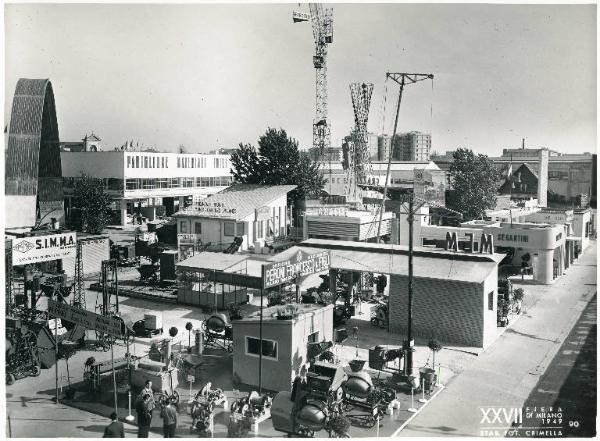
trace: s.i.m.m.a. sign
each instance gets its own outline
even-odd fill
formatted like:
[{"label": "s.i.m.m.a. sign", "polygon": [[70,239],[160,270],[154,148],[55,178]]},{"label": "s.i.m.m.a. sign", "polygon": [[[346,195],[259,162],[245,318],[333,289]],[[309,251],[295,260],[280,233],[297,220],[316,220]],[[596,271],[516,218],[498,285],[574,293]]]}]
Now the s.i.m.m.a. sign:
[{"label": "s.i.m.m.a. sign", "polygon": [[34,236],[12,239],[12,258],[13,266],[15,266],[60,259],[76,255],[77,240],[75,232],[72,232],[41,236]]}]

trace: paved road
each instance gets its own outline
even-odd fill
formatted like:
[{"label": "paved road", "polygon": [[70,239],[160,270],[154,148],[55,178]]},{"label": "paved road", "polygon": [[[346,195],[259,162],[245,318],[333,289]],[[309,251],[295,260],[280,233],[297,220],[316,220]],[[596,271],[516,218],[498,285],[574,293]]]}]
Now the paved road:
[{"label": "paved road", "polygon": [[[398,436],[505,436],[512,423],[510,412],[512,408],[521,408],[540,379],[596,292],[596,245],[595,240],[566,274],[549,287],[534,287],[542,290],[535,305],[530,305],[514,324],[488,349],[447,385],[446,390],[414,419]],[[494,414],[490,407],[506,409],[507,418],[502,414],[500,420],[489,417]],[[548,407],[555,402],[549,401]]]},{"label": "paved road", "polygon": [[[580,437],[594,437],[596,433],[595,420],[597,412],[596,368],[597,356],[596,352],[597,334],[597,297],[591,300],[578,321],[534,389],[525,402],[526,412],[523,423],[515,434],[522,437],[543,433],[551,433],[555,436]],[[546,413],[557,414],[544,418],[538,418],[544,406]],[[553,410],[548,409],[549,404]]]}]

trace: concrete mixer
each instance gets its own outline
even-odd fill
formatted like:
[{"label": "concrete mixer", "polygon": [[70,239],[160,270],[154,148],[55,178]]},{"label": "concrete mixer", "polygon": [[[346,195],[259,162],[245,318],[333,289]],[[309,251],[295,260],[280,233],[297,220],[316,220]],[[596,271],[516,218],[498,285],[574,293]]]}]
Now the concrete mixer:
[{"label": "concrete mixer", "polygon": [[346,371],[347,379],[342,386],[344,391],[343,410],[345,412],[357,407],[367,410],[365,414],[353,414],[354,419],[361,419],[366,427],[373,427],[385,412],[385,408],[396,398],[394,389],[376,387],[369,373],[363,369],[366,360],[354,360],[350,362],[350,371]]},{"label": "concrete mixer", "polygon": [[306,376],[306,382],[301,383],[294,399],[292,399],[292,392],[283,391],[278,393],[273,400],[271,412],[271,417],[274,429],[290,435],[304,437],[312,437],[317,433],[325,429],[332,437],[334,430],[331,424],[333,419],[341,414],[341,405],[343,397],[342,385],[346,379],[346,374],[341,366],[325,362],[316,362],[309,369]]}]

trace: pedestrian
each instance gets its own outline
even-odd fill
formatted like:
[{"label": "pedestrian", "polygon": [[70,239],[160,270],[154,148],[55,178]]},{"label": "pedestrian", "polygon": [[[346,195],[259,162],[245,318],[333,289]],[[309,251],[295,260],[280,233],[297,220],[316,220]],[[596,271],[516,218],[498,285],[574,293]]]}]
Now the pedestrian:
[{"label": "pedestrian", "polygon": [[136,409],[138,417],[138,438],[148,438],[148,436],[152,418],[152,412],[149,408],[150,402],[150,394],[146,394],[137,402]]},{"label": "pedestrian", "polygon": [[173,400],[169,400],[166,405],[162,409],[160,415],[163,419],[163,428],[164,438],[174,438],[176,429],[177,421],[177,412]]},{"label": "pedestrian", "polygon": [[105,428],[103,438],[124,438],[124,428],[123,423],[119,422],[117,418],[117,412],[112,412],[110,416],[112,422]]},{"label": "pedestrian", "polygon": [[150,412],[152,412],[156,406],[153,389],[152,388],[152,383],[149,379],[145,383],[144,389],[141,392],[138,397],[138,399],[143,399],[141,398],[145,395],[149,395],[149,399],[150,401],[148,405]]}]

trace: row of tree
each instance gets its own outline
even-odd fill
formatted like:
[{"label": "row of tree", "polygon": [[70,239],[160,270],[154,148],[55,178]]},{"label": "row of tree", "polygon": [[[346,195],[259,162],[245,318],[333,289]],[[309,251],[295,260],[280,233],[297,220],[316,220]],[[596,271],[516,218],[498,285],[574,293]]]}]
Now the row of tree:
[{"label": "row of tree", "polygon": [[[268,128],[258,141],[258,148],[250,144],[240,143],[239,147],[231,156],[232,174],[236,183],[243,184],[274,185],[294,185],[298,186],[289,196],[289,201],[295,203],[306,198],[317,198],[323,195],[326,181],[323,172],[315,161],[300,152],[298,142],[293,138],[289,137],[285,130]],[[478,219],[484,215],[485,210],[494,207],[500,173],[487,156],[474,154],[471,150],[459,149],[454,154],[454,160],[450,169],[450,180],[453,190],[447,199],[447,206],[462,213],[464,220]],[[95,179],[85,176],[76,182],[74,190],[73,206],[79,209],[80,215],[75,226],[78,230],[94,233],[100,233],[111,219],[110,196],[105,193],[102,180]]]}]

